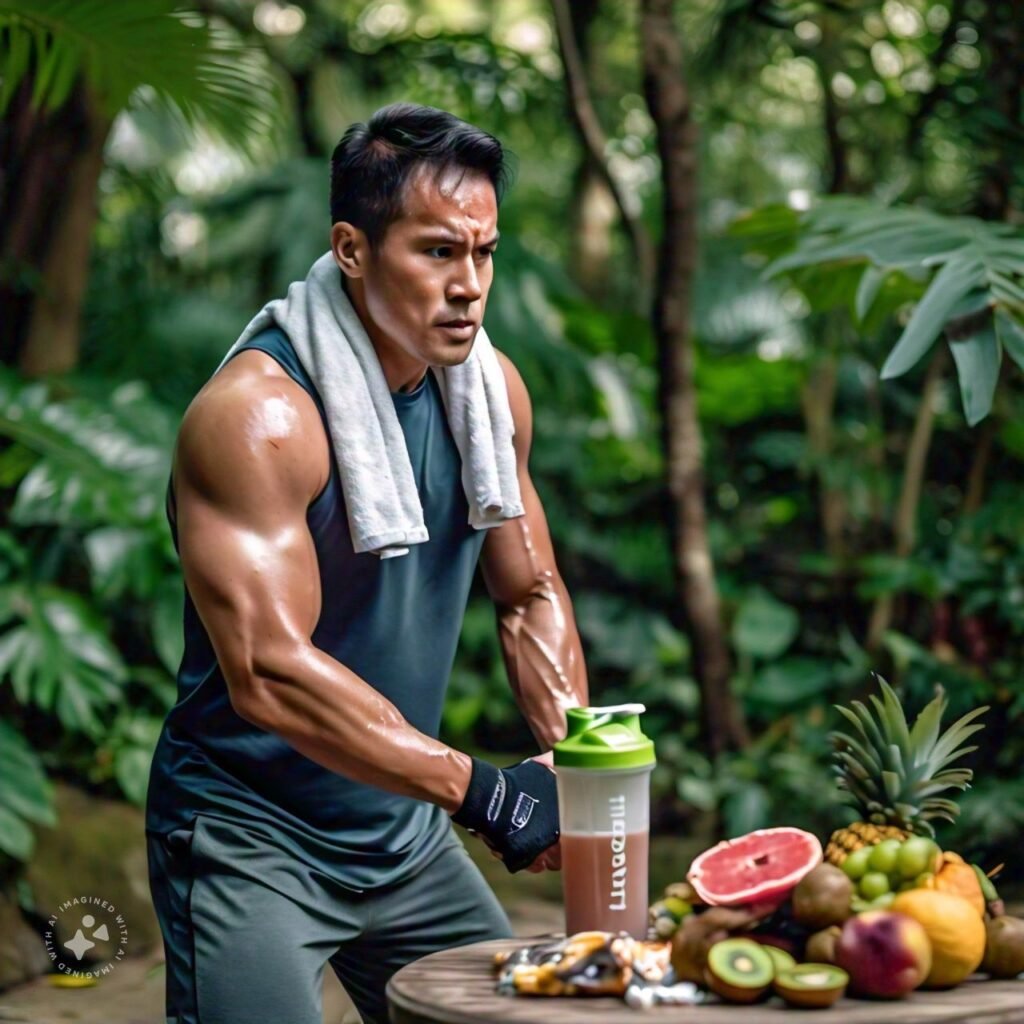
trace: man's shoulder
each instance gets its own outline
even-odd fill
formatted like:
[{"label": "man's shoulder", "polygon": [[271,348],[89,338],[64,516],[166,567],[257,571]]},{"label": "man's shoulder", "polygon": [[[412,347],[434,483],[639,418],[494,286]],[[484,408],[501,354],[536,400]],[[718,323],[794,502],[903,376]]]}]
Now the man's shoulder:
[{"label": "man's shoulder", "polygon": [[266,474],[285,476],[292,485],[316,494],[324,482],[329,449],[320,414],[311,396],[273,358],[260,350],[247,350],[238,354],[203,387],[186,410],[179,429],[175,454],[175,476],[183,472],[197,479],[210,481],[214,476],[242,483],[245,477],[266,482]]},{"label": "man's shoulder", "polygon": [[504,376],[514,426],[517,437],[528,436],[532,433],[532,408],[528,390],[522,377],[512,360],[502,351],[492,346]]}]

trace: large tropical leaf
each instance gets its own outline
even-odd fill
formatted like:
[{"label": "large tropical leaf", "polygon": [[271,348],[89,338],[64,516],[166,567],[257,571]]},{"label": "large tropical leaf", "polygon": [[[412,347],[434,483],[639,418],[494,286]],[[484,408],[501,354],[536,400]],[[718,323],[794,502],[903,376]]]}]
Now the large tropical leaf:
[{"label": "large tropical leaf", "polygon": [[6,627],[0,635],[0,681],[9,681],[18,702],[54,713],[66,729],[98,736],[102,728],[98,713],[120,698],[128,673],[120,655],[108,637],[98,614],[81,597],[51,586],[36,587],[15,583],[0,588],[0,628]]},{"label": "large tropical leaf", "polygon": [[53,399],[48,384],[26,384],[10,371],[0,371],[0,433],[38,456],[20,483],[10,519],[17,524],[71,524],[76,526],[151,525],[162,514],[161,499],[169,468],[173,434],[173,420],[135,383],[122,384],[103,398],[81,395],[61,401]]},{"label": "large tropical leaf", "polygon": [[204,125],[245,150],[261,146],[274,134],[275,114],[282,109],[278,86],[261,51],[242,42],[235,33],[196,14],[179,12],[172,0],[0,0],[0,114],[24,79],[31,78],[33,104],[53,110],[65,102],[80,75],[111,117],[132,99],[143,103],[151,100],[170,107],[191,126]]},{"label": "large tropical leaf", "polygon": [[950,217],[914,207],[889,207],[867,199],[840,197],[826,199],[802,216],[794,247],[773,260],[765,270],[765,276],[795,275],[809,267],[839,269],[852,266],[863,268],[855,299],[856,313],[862,319],[893,280],[931,278],[882,369],[882,378],[898,377],[917,365],[945,331],[956,363],[966,419],[973,425],[986,416],[991,408],[1003,347],[1019,360],[1024,325],[1024,234],[1016,227],[968,217]]},{"label": "large tropical leaf", "polygon": [[16,859],[27,860],[34,847],[34,837],[28,822],[53,827],[56,823],[52,787],[47,780],[38,756],[24,738],[6,722],[0,720],[0,851]]}]

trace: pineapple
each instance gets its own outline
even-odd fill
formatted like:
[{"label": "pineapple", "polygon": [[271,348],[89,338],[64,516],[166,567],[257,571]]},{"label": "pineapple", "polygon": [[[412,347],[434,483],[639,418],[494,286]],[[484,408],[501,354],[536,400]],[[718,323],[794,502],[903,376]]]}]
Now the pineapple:
[{"label": "pineapple", "polygon": [[883,698],[871,695],[872,710],[859,701],[853,701],[852,708],[837,706],[837,710],[852,724],[854,731],[833,733],[834,767],[839,787],[845,791],[864,819],[833,832],[824,854],[828,862],[839,865],[849,852],[891,838],[902,839],[913,833],[934,837],[931,819],[954,820],[959,808],[953,800],[938,795],[949,789],[966,790],[973,775],[972,769],[947,767],[977,747],[963,745],[965,740],[984,726],[971,721],[989,709],[976,708],[958,720],[940,735],[940,721],[948,702],[942,690],[921,712],[909,730],[904,711],[893,689],[878,676]]}]

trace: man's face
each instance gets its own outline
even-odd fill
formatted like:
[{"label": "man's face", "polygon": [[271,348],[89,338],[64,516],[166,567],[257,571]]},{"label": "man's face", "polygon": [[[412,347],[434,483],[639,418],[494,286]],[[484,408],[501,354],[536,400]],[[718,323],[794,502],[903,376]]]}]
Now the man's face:
[{"label": "man's face", "polygon": [[454,169],[438,179],[432,167],[416,171],[406,184],[402,215],[388,227],[380,244],[370,252],[361,282],[367,311],[376,329],[412,357],[435,366],[457,365],[467,359],[482,321],[493,274],[492,254],[497,242],[497,204],[494,188],[485,174]]}]

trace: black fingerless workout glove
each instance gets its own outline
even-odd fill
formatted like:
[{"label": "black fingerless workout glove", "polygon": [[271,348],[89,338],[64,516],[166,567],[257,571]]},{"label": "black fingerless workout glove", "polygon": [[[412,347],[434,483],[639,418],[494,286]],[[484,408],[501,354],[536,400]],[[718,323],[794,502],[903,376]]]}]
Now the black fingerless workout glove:
[{"label": "black fingerless workout glove", "polygon": [[462,806],[452,817],[453,822],[484,835],[501,854],[506,867],[513,873],[526,867],[559,839],[559,818],[555,772],[542,764],[531,759],[503,769],[473,757],[471,779]]}]

